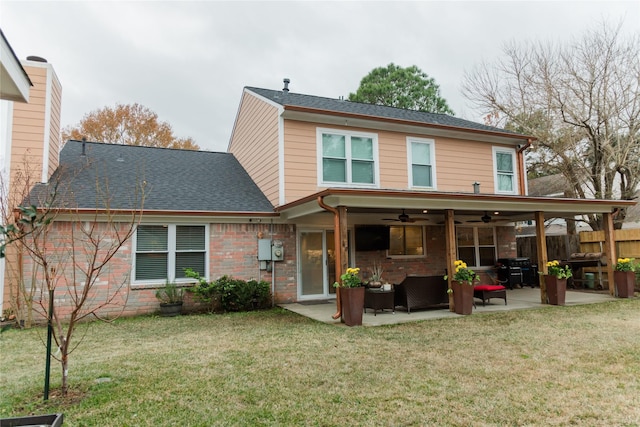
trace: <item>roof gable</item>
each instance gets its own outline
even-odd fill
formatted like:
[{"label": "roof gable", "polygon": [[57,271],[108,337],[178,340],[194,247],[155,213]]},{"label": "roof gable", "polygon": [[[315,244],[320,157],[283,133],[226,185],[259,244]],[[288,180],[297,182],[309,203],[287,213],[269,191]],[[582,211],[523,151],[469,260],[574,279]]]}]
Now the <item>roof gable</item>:
[{"label": "roof gable", "polygon": [[[85,209],[101,209],[107,206],[112,210],[140,208],[136,199],[136,189],[144,183],[145,195],[144,210],[215,212],[273,212],[273,207],[232,154],[226,153],[121,145],[70,140],[66,143],[60,154],[60,165],[51,179],[52,183],[59,182],[61,198],[67,207]],[[32,193],[41,203],[50,184],[38,184]],[[108,202],[103,199],[105,194],[109,196]],[[101,183],[101,190],[95,183]]]}]

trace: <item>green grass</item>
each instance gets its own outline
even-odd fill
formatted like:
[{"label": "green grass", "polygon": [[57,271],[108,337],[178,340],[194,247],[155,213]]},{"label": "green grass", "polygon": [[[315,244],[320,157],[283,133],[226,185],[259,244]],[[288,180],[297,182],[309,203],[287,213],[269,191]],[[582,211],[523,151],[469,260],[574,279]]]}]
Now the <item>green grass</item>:
[{"label": "green grass", "polygon": [[[87,335],[70,359],[70,396],[63,400],[54,391],[47,404],[42,401],[45,350],[42,341],[43,329],[5,331],[0,337],[0,418],[59,412],[65,413],[65,426],[269,426],[273,425],[342,426],[516,426],[532,425],[640,426],[640,299],[572,307],[556,307],[436,320],[383,327],[351,328],[321,324],[282,310],[242,314],[185,316],[174,318],[145,317],[119,320],[113,324],[89,323]],[[59,365],[54,364],[52,386],[60,386]]]}]

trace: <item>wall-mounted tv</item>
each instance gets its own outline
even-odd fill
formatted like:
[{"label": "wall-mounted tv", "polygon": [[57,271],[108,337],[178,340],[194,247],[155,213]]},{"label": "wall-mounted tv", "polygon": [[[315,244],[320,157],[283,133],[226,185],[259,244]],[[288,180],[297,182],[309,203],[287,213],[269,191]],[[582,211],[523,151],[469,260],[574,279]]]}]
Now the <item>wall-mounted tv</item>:
[{"label": "wall-mounted tv", "polygon": [[390,238],[389,233],[389,227],[384,225],[363,225],[355,227],[355,246],[357,251],[367,251],[388,250]]}]

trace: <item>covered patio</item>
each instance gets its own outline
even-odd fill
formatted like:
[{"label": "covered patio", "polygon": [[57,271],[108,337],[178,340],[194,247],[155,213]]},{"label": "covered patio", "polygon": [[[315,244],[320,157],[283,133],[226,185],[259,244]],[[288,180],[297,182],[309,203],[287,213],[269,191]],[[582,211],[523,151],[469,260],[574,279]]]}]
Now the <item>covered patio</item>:
[{"label": "covered patio", "polygon": [[[455,269],[454,262],[461,257],[456,230],[461,227],[508,229],[514,230],[517,223],[525,221],[535,223],[538,272],[547,274],[547,255],[545,231],[545,220],[552,218],[572,218],[584,214],[597,214],[601,216],[606,239],[602,251],[605,258],[605,272],[612,278],[616,257],[616,249],[613,234],[615,217],[619,210],[632,206],[634,201],[559,198],[480,193],[420,192],[415,191],[330,188],[276,208],[284,219],[302,225],[321,224],[332,231],[332,258],[325,263],[335,265],[328,282],[332,283],[350,266],[365,267],[373,262],[366,254],[353,252],[350,240],[350,229],[360,224],[390,224],[432,227],[430,236],[424,244],[429,247],[430,258],[425,258],[422,264],[407,262],[406,268],[395,270],[395,277],[385,278],[391,283],[400,283],[402,274],[440,276]],[[545,281],[539,280],[539,288],[514,290],[509,306],[499,308],[494,304],[481,310],[526,308],[533,304],[539,306],[547,301]],[[516,256],[515,235],[499,234],[497,230],[490,245],[495,252],[492,256],[496,259]],[[331,304],[318,304],[298,298],[298,305],[286,307],[302,314],[334,307],[333,319],[338,319],[341,312],[341,302],[330,297]],[[441,317],[454,314],[438,311],[422,311],[420,316]],[[367,315],[364,322],[368,324],[384,324],[385,320],[376,319]],[[479,263],[477,271],[481,273],[492,263]],[[586,295],[576,295],[577,302],[583,301]],[[449,306],[453,312],[453,299],[450,293]],[[614,288],[609,286],[609,296],[613,298]],[[474,250],[479,246],[474,240]],[[568,298],[568,305],[574,301]]]},{"label": "covered patio", "polygon": [[[394,314],[391,310],[378,311],[375,316],[373,310],[369,309],[363,316],[363,326],[377,326],[436,319],[462,317],[450,311],[447,307],[439,308],[416,310],[409,313],[399,308]],[[476,306],[473,310],[473,315],[477,314],[541,308],[549,305],[540,303],[540,288],[525,287],[519,289],[507,290],[507,306],[502,299],[493,299],[483,307],[481,300],[476,300]],[[335,300],[325,300],[306,303],[300,303],[282,304],[281,307],[317,321],[330,324],[341,325],[341,320],[331,318],[335,311]],[[565,306],[600,303],[617,300],[606,291],[584,291],[567,289]]]}]

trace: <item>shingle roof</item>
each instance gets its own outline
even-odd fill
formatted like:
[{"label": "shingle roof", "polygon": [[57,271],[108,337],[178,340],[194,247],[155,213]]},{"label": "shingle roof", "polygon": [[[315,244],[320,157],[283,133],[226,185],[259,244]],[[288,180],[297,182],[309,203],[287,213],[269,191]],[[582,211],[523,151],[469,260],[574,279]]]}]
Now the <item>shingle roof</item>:
[{"label": "shingle roof", "polygon": [[[96,188],[97,181],[108,184],[109,204],[110,209],[134,209],[140,207],[134,196],[136,184],[145,183],[144,210],[224,212],[273,212],[273,207],[234,156],[229,153],[183,150],[86,142],[84,156],[82,156],[83,142],[71,140],[66,143],[60,154],[60,165],[51,178],[50,183],[61,182],[60,194],[64,196],[66,206],[88,209],[105,208],[104,198]],[[42,195],[51,190],[51,184],[37,184],[32,193],[32,200],[43,200]]]},{"label": "shingle roof", "polygon": [[376,118],[392,119],[434,125],[479,131],[503,133],[512,136],[526,136],[503,129],[485,125],[444,114],[423,112],[379,105],[355,102],[344,100],[307,95],[253,87],[244,87],[248,90],[266,98],[280,105],[302,107],[348,114],[354,114]]}]

